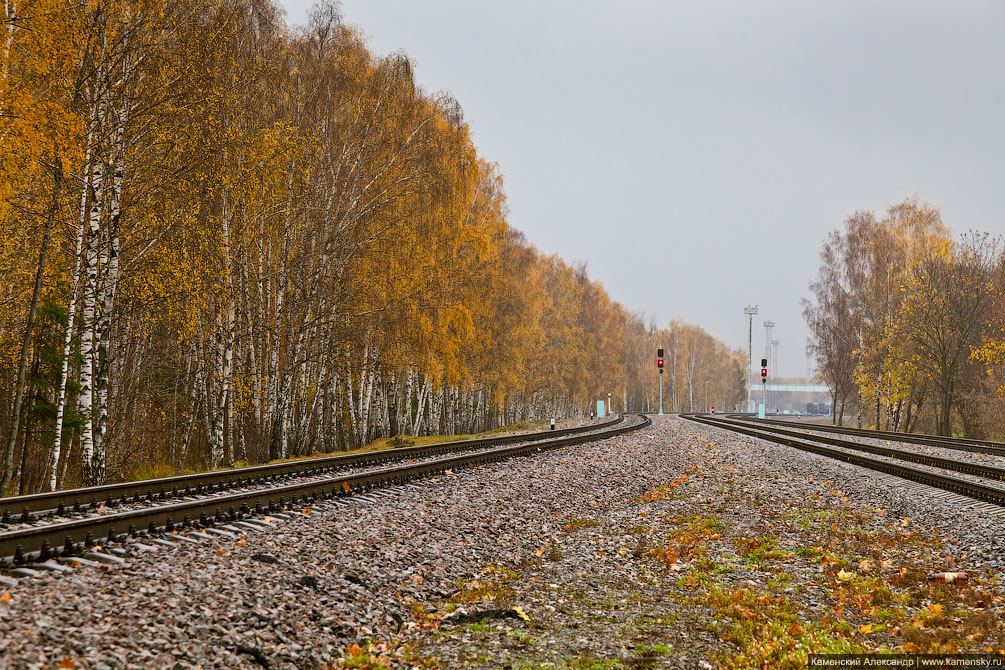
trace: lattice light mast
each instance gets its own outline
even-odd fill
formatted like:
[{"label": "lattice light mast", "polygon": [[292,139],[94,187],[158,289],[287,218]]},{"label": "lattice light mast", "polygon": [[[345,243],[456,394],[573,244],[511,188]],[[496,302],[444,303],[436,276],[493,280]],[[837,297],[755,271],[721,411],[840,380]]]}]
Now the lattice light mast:
[{"label": "lattice light mast", "polygon": [[[770,320],[763,321],[766,333],[764,358],[766,359],[766,367],[771,370],[770,352],[771,332],[776,323]],[[766,395],[766,386],[762,382],[762,404],[764,404],[765,411],[767,410]]]},{"label": "lattice light mast", "polygon": [[777,378],[778,372],[778,350],[780,341],[776,339],[771,341],[771,345],[772,355],[769,364],[774,365],[774,373]]},{"label": "lattice light mast", "polygon": [[770,356],[770,347],[772,331],[776,323],[767,319],[763,324],[765,328],[766,333],[765,344],[765,358],[769,359],[769,367],[771,363]]},{"label": "lattice light mast", "polygon": [[752,316],[758,314],[758,305],[748,306],[744,308],[744,313],[748,318],[748,348],[747,385],[747,412],[753,411],[753,399],[751,386],[752,354]]}]

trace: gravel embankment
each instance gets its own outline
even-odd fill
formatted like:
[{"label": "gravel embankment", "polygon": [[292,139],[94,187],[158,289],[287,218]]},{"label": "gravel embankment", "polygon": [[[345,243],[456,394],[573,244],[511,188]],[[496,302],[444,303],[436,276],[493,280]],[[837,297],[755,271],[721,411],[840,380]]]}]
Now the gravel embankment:
[{"label": "gravel embankment", "polygon": [[[979,627],[957,606],[962,650],[1004,644],[1000,627],[1000,587],[983,583],[1002,566],[1001,520],[972,512],[962,516],[935,497],[882,484],[873,473],[785,447],[663,416],[652,428],[617,438],[453,473],[400,496],[304,515],[246,538],[131,555],[125,567],[76,569],[68,575],[38,578],[0,595],[0,668],[206,668],[261,668],[390,667],[567,668],[744,667],[747,658],[768,659],[788,644],[877,646],[934,645],[912,622],[921,615],[929,630],[948,631],[955,623],[937,621],[943,598],[959,596],[958,587],[929,590],[922,570],[965,569],[971,573],[967,605],[998,626]],[[777,648],[761,648],[770,631],[744,627],[768,621],[785,621]],[[875,591],[888,583],[893,603],[863,603],[859,583]],[[938,645],[957,639],[945,632]]]}]

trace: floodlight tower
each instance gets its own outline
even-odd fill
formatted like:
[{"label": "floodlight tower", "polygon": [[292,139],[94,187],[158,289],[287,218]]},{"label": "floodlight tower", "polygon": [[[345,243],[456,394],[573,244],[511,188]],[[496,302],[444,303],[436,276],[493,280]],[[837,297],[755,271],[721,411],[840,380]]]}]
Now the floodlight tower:
[{"label": "floodlight tower", "polygon": [[751,387],[752,346],[752,316],[758,314],[758,305],[748,306],[744,308],[744,314],[748,316],[748,356],[747,379],[747,412],[753,411],[753,401]]},{"label": "floodlight tower", "polygon": [[770,351],[771,335],[773,327],[776,325],[774,321],[766,320],[763,324],[765,328],[766,332],[765,347],[765,358],[769,358],[769,368],[771,363],[770,358]]},{"label": "floodlight tower", "polygon": [[[776,379],[779,375],[778,352],[780,341],[776,339],[775,340],[771,340],[772,356],[770,363],[774,365],[774,372]],[[778,409],[776,405],[776,410]]]},{"label": "floodlight tower", "polygon": [[[767,359],[767,366],[773,372],[773,368],[771,367],[770,354],[771,331],[775,325],[775,322],[768,320],[763,322],[766,331],[765,348],[764,358]],[[762,383],[762,402],[765,406],[765,410],[767,410],[765,387]]]},{"label": "floodlight tower", "polygon": [[808,338],[805,348],[806,362],[806,382],[807,390],[805,403],[808,404],[813,401],[813,393],[809,388],[812,383],[811,368],[811,359],[813,352],[813,348]]}]

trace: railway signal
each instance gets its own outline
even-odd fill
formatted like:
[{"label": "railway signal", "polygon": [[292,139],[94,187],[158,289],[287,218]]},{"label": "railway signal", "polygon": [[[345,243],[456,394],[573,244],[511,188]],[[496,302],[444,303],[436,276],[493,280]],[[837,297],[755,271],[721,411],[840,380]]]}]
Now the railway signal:
[{"label": "railway signal", "polygon": [[765,358],[761,358],[761,363],[762,399],[758,412],[758,418],[765,418],[764,414],[766,406],[766,384],[768,371],[767,366],[769,361]]},{"label": "railway signal", "polygon": [[659,414],[663,415],[662,392],[662,383],[664,368],[664,351],[662,347],[659,347],[657,351],[657,363],[660,377],[659,378]]}]

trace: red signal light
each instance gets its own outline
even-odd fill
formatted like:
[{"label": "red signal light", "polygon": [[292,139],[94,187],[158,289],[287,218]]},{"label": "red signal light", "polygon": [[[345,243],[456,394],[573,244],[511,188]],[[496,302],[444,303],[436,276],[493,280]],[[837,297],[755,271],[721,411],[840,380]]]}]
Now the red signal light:
[{"label": "red signal light", "polygon": [[764,377],[768,376],[767,375],[767,370],[766,368],[762,368],[761,372],[761,376]]},{"label": "red signal light", "polygon": [[661,357],[659,360],[658,358],[658,366],[659,368],[663,368],[664,366],[664,361]]}]

